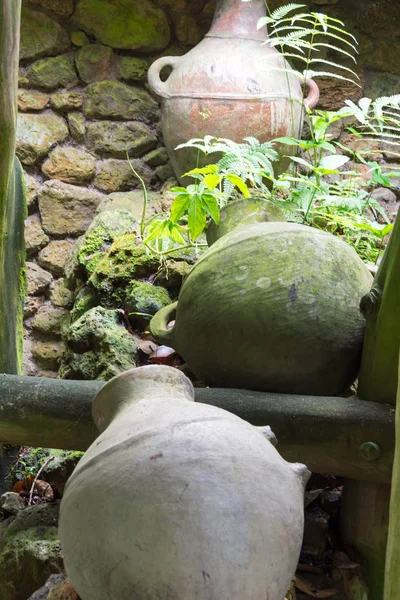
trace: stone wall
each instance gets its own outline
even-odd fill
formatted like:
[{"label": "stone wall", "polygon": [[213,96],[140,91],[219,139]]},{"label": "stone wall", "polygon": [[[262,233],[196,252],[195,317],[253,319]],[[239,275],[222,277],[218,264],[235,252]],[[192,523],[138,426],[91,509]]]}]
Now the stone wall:
[{"label": "stone wall", "polygon": [[[140,215],[142,193],[125,157],[128,150],[135,167],[150,188],[162,198],[162,191],[173,176],[161,135],[157,102],[146,89],[147,66],[160,55],[183,54],[200,41],[209,27],[215,6],[214,0],[25,0],[22,15],[18,143],[17,152],[25,169],[28,189],[29,215],[26,224],[28,267],[28,296],[26,304],[26,335],[25,374],[56,376],[58,361],[63,349],[60,334],[61,323],[72,303],[71,293],[64,287],[62,278],[67,257],[77,237],[85,232],[100,206],[130,203],[134,214]],[[321,82],[321,108],[337,108],[346,96],[355,100],[364,95],[376,96],[400,91],[400,6],[397,0],[319,0],[309,6],[343,19],[360,41],[359,73],[362,88],[333,80]],[[153,210],[157,209],[158,197],[153,194]],[[272,8],[284,3],[275,0],[269,4]]]}]

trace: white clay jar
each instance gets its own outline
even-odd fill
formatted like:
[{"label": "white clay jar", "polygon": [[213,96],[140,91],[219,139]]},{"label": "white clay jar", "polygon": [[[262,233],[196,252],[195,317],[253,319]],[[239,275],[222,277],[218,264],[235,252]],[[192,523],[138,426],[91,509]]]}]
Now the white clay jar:
[{"label": "white clay jar", "polygon": [[83,600],[283,600],[296,568],[303,534],[303,506],[304,484],[309,472],[303,465],[287,463],[268,440],[262,430],[219,408],[194,402],[194,392],[191,383],[179,370],[163,366],[147,366],[131,370],[113,379],[103,387],[94,400],[92,416],[101,433],[82,459],[68,482],[62,502],[59,530],[66,568],[72,584]]}]

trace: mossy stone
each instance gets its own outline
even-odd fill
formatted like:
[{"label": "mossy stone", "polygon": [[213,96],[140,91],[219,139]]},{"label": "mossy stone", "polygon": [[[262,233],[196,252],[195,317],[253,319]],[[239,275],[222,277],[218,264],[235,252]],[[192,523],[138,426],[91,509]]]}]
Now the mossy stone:
[{"label": "mossy stone", "polygon": [[125,209],[120,211],[106,211],[101,213],[96,216],[81,240],[76,258],[78,262],[86,271],[87,277],[92,274],[98,262],[108,255],[110,249],[115,240],[129,231],[136,225],[136,221],[130,212]]},{"label": "mossy stone", "polygon": [[78,0],[74,16],[74,22],[87,33],[94,36],[104,44],[118,49],[146,51],[150,52],[163,49],[168,45],[170,37],[170,30],[167,17],[163,9],[157,8],[148,0],[142,0],[138,3],[127,0]]},{"label": "mossy stone", "polygon": [[171,299],[166,289],[162,287],[155,285],[145,281],[132,281],[124,292],[125,300],[124,304],[125,310],[128,316],[132,321],[136,321],[138,316],[141,320],[148,321],[159,309],[170,304]]},{"label": "mossy stone", "polygon": [[89,44],[83,46],[76,54],[75,60],[80,79],[86,83],[89,83],[103,79],[111,74],[111,62],[113,53],[112,48],[99,44]]},{"label": "mossy stone", "polygon": [[48,56],[52,56],[67,50],[69,46],[69,39],[67,33],[58,23],[48,16],[29,7],[23,6],[21,17],[21,32],[20,55],[20,60],[34,60]]},{"label": "mossy stone", "polygon": [[80,142],[83,140],[86,132],[86,122],[84,116],[81,112],[76,111],[69,113],[67,118],[70,132],[71,136],[75,141]]},{"label": "mossy stone", "polygon": [[31,85],[50,90],[60,87],[64,87],[77,81],[76,73],[72,63],[66,56],[58,56],[56,57],[44,58],[33,63],[27,70],[27,77]]},{"label": "mossy stone", "polygon": [[65,335],[66,342],[69,349],[66,355],[61,374],[70,378],[107,380],[119,373],[136,366],[137,362],[137,344],[135,338],[121,325],[119,311],[106,309],[102,307],[96,307],[91,309],[71,325]]},{"label": "mossy stone", "polygon": [[[158,116],[158,105],[146,91],[138,88],[132,87],[120,82],[109,80],[91,84],[85,89],[85,97],[83,110],[87,119],[98,119],[109,118],[121,120],[139,120],[147,122],[154,122]],[[85,47],[82,52],[89,47]]]},{"label": "mossy stone", "polygon": [[87,127],[87,145],[91,150],[100,155],[126,159],[127,152],[132,158],[140,157],[156,147],[158,143],[156,135],[146,124],[135,121],[122,122],[108,121],[103,121],[90,123]]},{"label": "mossy stone", "polygon": [[60,365],[61,358],[65,349],[64,343],[57,341],[53,341],[51,342],[34,342],[32,349],[32,353],[34,357],[44,368],[57,371]]},{"label": "mossy stone", "polygon": [[131,56],[120,56],[117,65],[116,73],[118,78],[128,81],[142,81],[146,80],[147,74],[149,67],[149,61],[145,59]]},{"label": "mossy stone", "polygon": [[68,312],[65,308],[54,307],[50,305],[44,305],[38,310],[33,319],[32,324],[32,328],[37,331],[52,336],[58,336],[61,332],[62,321],[66,318]]},{"label": "mossy stone", "polygon": [[71,33],[71,41],[74,45],[78,47],[82,47],[89,43],[89,40],[87,36],[83,31],[80,30],[76,30]]},{"label": "mossy stone", "polygon": [[16,152],[22,163],[26,165],[34,165],[44,156],[49,152],[52,147],[66,139],[68,135],[68,128],[64,119],[50,110],[39,114],[20,114],[18,119]]},{"label": "mossy stone", "polygon": [[156,167],[164,165],[169,162],[169,157],[167,149],[164,147],[160,147],[150,152],[143,157],[143,161],[150,167]]},{"label": "mossy stone", "polygon": [[108,294],[112,293],[115,288],[125,284],[135,278],[143,278],[151,274],[156,272],[159,266],[159,258],[147,250],[145,246],[139,243],[137,237],[136,233],[127,233],[116,239],[105,256],[97,262],[89,281],[95,288],[101,292]]}]

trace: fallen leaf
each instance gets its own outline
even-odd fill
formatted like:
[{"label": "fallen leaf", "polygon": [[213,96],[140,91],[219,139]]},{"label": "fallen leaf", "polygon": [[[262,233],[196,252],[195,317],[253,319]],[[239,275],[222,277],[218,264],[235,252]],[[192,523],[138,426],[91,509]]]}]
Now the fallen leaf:
[{"label": "fallen leaf", "polygon": [[360,566],[359,563],[354,562],[350,560],[348,556],[343,552],[339,551],[333,553],[332,557],[333,563],[337,568],[342,569],[352,569],[356,568]]},{"label": "fallen leaf", "polygon": [[53,500],[54,496],[54,492],[51,486],[48,482],[41,480],[37,480],[35,483],[34,492],[36,492],[40,497],[44,498],[48,501],[49,501]]},{"label": "fallen leaf", "polygon": [[177,355],[176,351],[174,349],[167,346],[158,346],[154,352],[149,355],[149,361],[158,364],[171,364],[174,360]]},{"label": "fallen leaf", "polygon": [[296,576],[295,579],[295,585],[297,589],[306,594],[312,597],[321,599],[333,597],[339,590],[333,588],[325,589],[319,589],[310,581],[302,577]]},{"label": "fallen leaf", "polygon": [[140,340],[138,343],[138,349],[148,356],[152,354],[157,351],[158,346],[155,342],[148,340]]}]

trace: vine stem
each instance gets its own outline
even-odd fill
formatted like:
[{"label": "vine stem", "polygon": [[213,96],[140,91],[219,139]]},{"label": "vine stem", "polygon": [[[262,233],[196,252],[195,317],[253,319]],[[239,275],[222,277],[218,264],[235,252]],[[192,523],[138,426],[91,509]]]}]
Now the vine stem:
[{"label": "vine stem", "polygon": [[32,484],[29,497],[28,505],[29,507],[32,503],[33,494],[35,486],[39,477],[41,473],[48,464],[55,458],[54,456],[50,456],[41,467],[38,472]]},{"label": "vine stem", "polygon": [[127,157],[128,163],[131,169],[135,176],[139,181],[141,185],[144,194],[142,214],[140,226],[140,233],[143,240],[144,235],[146,215],[148,203],[148,194],[146,185],[144,181],[134,168],[130,159],[128,152],[127,153]]}]

